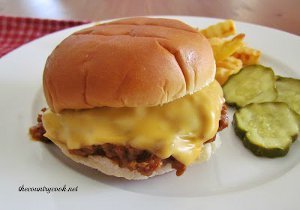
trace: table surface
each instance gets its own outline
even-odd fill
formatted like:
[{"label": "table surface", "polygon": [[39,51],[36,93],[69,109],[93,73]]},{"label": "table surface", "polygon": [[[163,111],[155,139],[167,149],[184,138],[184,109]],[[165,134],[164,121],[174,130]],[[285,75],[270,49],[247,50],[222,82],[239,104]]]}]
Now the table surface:
[{"label": "table surface", "polygon": [[178,15],[199,16],[231,19],[258,24],[275,28],[299,35],[300,35],[300,16],[298,12],[300,11],[300,0],[0,0],[0,15],[19,16],[25,16],[42,18],[61,19],[88,20],[103,20],[121,17],[151,15]]}]

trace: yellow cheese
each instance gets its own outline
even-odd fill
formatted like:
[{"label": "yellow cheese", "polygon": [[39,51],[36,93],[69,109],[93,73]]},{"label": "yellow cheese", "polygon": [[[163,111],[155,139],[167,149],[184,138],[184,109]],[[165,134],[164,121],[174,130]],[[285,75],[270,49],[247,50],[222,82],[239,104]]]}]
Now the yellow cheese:
[{"label": "yellow cheese", "polygon": [[161,106],[151,107],[123,108],[113,108],[107,107],[85,110],[66,110],[60,113],[54,113],[50,110],[46,111],[43,116],[43,122],[46,132],[45,136],[54,141],[58,141],[66,145],[68,149],[78,149],[85,146],[96,145],[107,143],[119,145],[129,145],[135,148],[149,151],[163,159],[172,156],[183,164],[188,165],[194,162],[198,157],[201,152],[203,143],[214,136],[218,129],[222,105],[224,101],[221,86],[215,81],[210,85],[195,93]]}]

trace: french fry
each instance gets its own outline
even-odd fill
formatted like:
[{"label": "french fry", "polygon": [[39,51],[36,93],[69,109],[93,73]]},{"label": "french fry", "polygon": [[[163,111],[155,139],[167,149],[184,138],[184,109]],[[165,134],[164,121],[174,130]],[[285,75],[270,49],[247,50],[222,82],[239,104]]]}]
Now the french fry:
[{"label": "french fry", "polygon": [[238,73],[243,66],[243,64],[242,60],[239,59],[232,56],[229,57],[221,61],[218,61],[216,64],[216,66],[220,68],[220,67],[224,68],[229,69],[231,70],[233,74]]},{"label": "french fry", "polygon": [[209,41],[212,47],[214,55],[217,53],[215,52],[222,50],[220,49],[226,40],[221,38],[215,37],[214,38],[210,38]]},{"label": "french fry", "polygon": [[200,31],[206,38],[219,37],[227,37],[235,34],[236,32],[235,25],[233,20],[226,20],[226,21],[218,23],[214,25],[212,25],[207,28]]},{"label": "french fry", "polygon": [[224,43],[226,40],[222,38],[217,37],[213,37],[213,38],[208,39],[211,45],[214,46],[219,46],[223,44],[224,44]]},{"label": "french fry", "polygon": [[217,79],[222,86],[226,82],[230,75],[238,73],[243,66],[258,63],[261,55],[261,51],[248,47],[246,47],[243,41],[246,34],[239,34],[229,40],[227,40],[224,38],[233,35],[236,33],[235,25],[232,20],[227,20],[222,22],[212,25],[207,28],[199,31],[209,40],[212,47],[214,55],[216,62],[217,69],[216,74],[216,81]]},{"label": "french fry", "polygon": [[225,68],[221,67],[217,67],[216,72],[216,74],[215,79],[220,83],[218,84],[222,85],[228,80],[229,76],[233,74],[232,70]]},{"label": "french fry", "polygon": [[216,61],[221,61],[225,59],[233,54],[240,48],[244,45],[243,38],[244,40],[245,34],[239,34],[232,39],[224,42],[221,46],[215,47],[213,47],[214,55]]},{"label": "french fry", "polygon": [[239,48],[233,55],[234,57],[239,59],[242,60],[244,66],[245,65],[257,64],[259,63],[260,55],[261,57],[261,52],[258,50],[244,46],[244,47]]}]

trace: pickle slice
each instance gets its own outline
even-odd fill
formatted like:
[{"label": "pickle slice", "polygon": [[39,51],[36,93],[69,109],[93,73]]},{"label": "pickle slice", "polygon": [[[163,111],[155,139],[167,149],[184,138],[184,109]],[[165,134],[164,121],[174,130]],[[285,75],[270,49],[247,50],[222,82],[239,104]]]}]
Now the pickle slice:
[{"label": "pickle slice", "polygon": [[286,103],[278,102],[265,102],[267,103],[250,104],[242,108],[235,112],[233,124],[236,133],[242,141],[245,147],[252,151],[256,156],[275,157],[279,157],[284,156],[288,153],[290,145],[297,137],[299,130],[296,113],[290,109]]},{"label": "pickle slice", "polygon": [[239,73],[232,75],[223,87],[224,96],[228,105],[233,105],[238,107],[242,107],[248,104],[253,103],[258,103],[274,101],[277,97],[277,93],[275,87],[275,77],[274,73],[272,69],[261,65],[251,65],[243,68]]},{"label": "pickle slice", "polygon": [[300,81],[299,79],[280,77],[278,77],[276,81],[276,87],[278,94],[276,101],[283,102],[287,103],[290,107],[292,109],[298,114],[300,115]]}]

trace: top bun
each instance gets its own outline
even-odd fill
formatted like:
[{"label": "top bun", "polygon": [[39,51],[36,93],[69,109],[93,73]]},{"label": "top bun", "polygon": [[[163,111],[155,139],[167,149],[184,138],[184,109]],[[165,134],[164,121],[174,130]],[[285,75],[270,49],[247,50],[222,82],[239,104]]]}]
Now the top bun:
[{"label": "top bun", "polygon": [[48,58],[45,68],[43,82],[46,99],[51,109],[56,112],[66,109],[85,109],[105,106],[114,107],[126,107],[153,106],[163,104],[199,90],[213,81],[215,76],[215,63],[212,50],[208,40],[195,29],[177,20],[155,18],[130,18],[93,26],[70,35],[58,45]]}]

